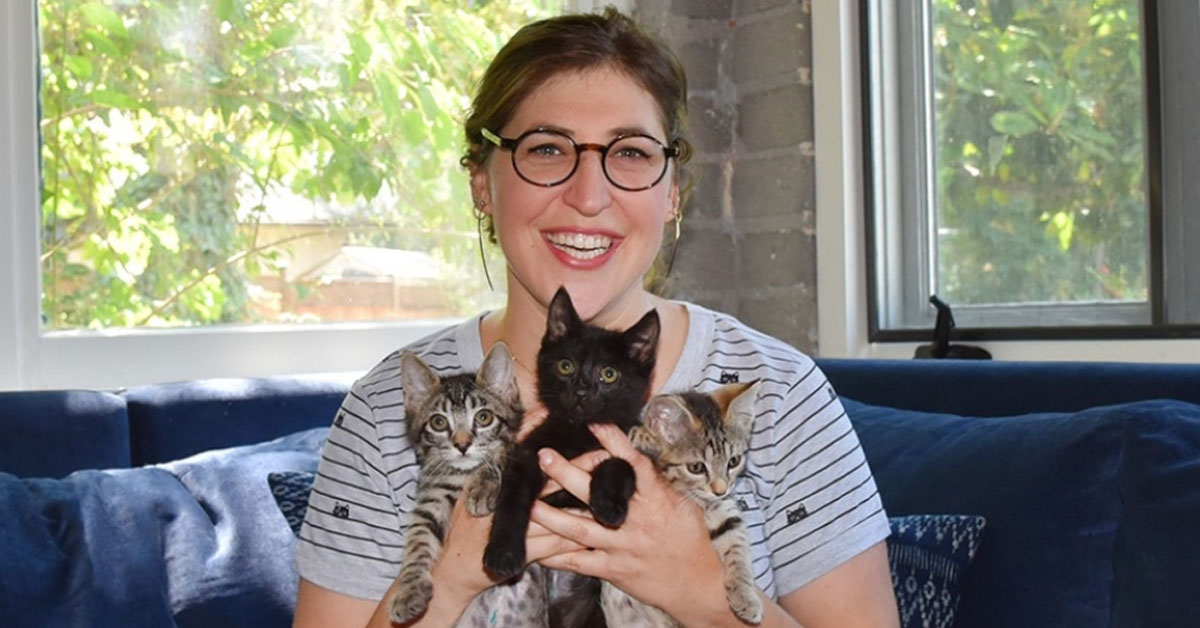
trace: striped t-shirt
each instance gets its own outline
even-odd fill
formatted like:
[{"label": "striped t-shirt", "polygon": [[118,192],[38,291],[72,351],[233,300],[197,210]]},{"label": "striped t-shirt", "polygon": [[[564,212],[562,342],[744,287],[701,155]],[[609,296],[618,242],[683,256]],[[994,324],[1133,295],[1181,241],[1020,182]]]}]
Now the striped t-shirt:
[{"label": "striped t-shirt", "polygon": [[[792,592],[888,536],[888,522],[860,444],[836,394],[810,358],[785,343],[751,329],[733,317],[687,303],[689,327],[684,350],[664,388],[664,392],[707,391],[727,382],[761,380],[756,420],[745,469],[734,488],[751,540],[756,583],[772,598]],[[352,387],[336,417],[322,455],[296,553],[296,565],[300,576],[322,587],[360,598],[381,599],[400,568],[408,513],[412,507],[419,469],[412,448],[405,437],[399,354],[390,354]],[[478,317],[420,340],[406,348],[417,353],[440,374],[478,370],[483,360]]]}]

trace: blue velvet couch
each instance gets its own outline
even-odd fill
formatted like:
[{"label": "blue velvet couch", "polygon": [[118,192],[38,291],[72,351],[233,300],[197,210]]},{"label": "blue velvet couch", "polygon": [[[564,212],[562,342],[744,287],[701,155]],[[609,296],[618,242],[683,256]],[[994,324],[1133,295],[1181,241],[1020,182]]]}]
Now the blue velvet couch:
[{"label": "blue velvet couch", "polygon": [[[1200,580],[1192,575],[1200,559],[1200,365],[1174,365],[848,360],[821,360],[855,424],[889,514],[963,514],[987,518],[977,552],[961,575],[961,600],[954,625],[962,627],[1200,627]],[[0,595],[0,626],[289,626],[296,579],[290,560],[295,539],[267,484],[268,473],[314,471],[330,419],[353,379],[348,376],[193,381],[121,391],[0,391]]]}]

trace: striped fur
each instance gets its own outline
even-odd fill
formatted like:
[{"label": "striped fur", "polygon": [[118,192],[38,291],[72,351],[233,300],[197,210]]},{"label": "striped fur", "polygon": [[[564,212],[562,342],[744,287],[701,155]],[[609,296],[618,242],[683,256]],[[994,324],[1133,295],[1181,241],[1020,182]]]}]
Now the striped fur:
[{"label": "striped fur", "polygon": [[391,604],[391,619],[398,623],[406,623],[423,614],[432,596],[432,568],[439,556],[452,509],[460,496],[465,493],[467,510],[476,516],[488,515],[494,507],[499,488],[501,464],[512,445],[522,414],[516,384],[514,363],[506,346],[498,342],[489,353],[478,373],[439,377],[421,358],[410,352],[401,357],[402,380],[405,393],[406,430],[421,466],[414,505],[406,533],[404,558],[397,578],[398,588]]},{"label": "striped fur", "polygon": [[[657,396],[649,401],[642,414],[643,424],[629,432],[633,444],[653,459],[658,470],[676,490],[702,507],[713,545],[724,566],[724,586],[731,609],[744,623],[755,624],[761,623],[763,610],[758,588],[754,579],[747,531],[738,506],[732,496],[733,482],[745,466],[745,458],[751,435],[758,385],[734,383],[722,386],[710,394],[690,393]],[[659,609],[641,603],[605,581],[601,588],[601,603],[608,626],[644,626],[652,628],[674,628],[680,625]]]}]

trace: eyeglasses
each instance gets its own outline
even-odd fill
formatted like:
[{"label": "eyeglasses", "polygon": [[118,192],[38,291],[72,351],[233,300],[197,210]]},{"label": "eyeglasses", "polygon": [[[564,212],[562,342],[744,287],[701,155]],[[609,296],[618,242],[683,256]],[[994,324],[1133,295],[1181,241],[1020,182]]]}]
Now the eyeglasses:
[{"label": "eyeglasses", "polygon": [[502,138],[484,127],[482,136],[497,147],[511,151],[512,166],[522,179],[532,184],[544,187],[556,186],[568,180],[577,170],[583,151],[594,150],[600,153],[602,169],[607,179],[618,188],[628,191],[641,191],[655,186],[665,175],[669,159],[679,155],[678,143],[666,146],[656,139],[647,135],[637,134],[619,136],[606,145],[593,143],[578,143],[569,136],[557,131],[540,128],[528,131],[515,138]]}]

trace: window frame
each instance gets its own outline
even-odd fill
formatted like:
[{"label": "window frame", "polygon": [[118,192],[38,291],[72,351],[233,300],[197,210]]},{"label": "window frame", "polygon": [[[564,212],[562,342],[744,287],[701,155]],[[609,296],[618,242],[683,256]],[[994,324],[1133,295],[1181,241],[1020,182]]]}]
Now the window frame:
[{"label": "window frame", "polygon": [[[409,322],[337,323],[314,325],[253,325],[176,329],[115,329],[99,331],[42,332],[39,326],[41,281],[39,255],[40,226],[38,212],[26,209],[39,207],[36,0],[0,2],[0,136],[9,140],[0,145],[0,250],[0,348],[0,390],[71,388],[117,389],[143,384],[202,378],[263,376],[308,373],[363,373],[390,351],[463,319],[439,319]],[[565,4],[572,10],[592,11],[605,4],[594,0],[571,0]],[[618,2],[618,7],[629,11],[631,2]]]},{"label": "window frame", "polygon": [[[864,103],[872,122],[864,128],[867,151],[868,234],[872,290],[871,336],[880,340],[911,339],[933,326],[936,313],[926,300],[933,293],[936,271],[936,226],[929,208],[934,204],[933,127],[933,54],[930,47],[932,19],[929,2],[897,3],[892,0],[863,0]],[[1163,259],[1158,228],[1162,207],[1159,196],[1159,118],[1152,86],[1157,85],[1157,54],[1145,54],[1146,113],[1147,247],[1149,298],[1144,302],[1093,302],[962,305],[955,308],[956,323],[964,336],[975,338],[1154,336],[1162,325],[1162,265],[1153,260]],[[1157,50],[1157,22],[1154,12],[1142,9],[1143,40],[1149,50]],[[923,181],[918,185],[903,185],[903,181]],[[886,147],[887,154],[871,148]],[[874,62],[888,67],[873,68]],[[1077,321],[1067,326],[1061,321]]]},{"label": "window frame", "polygon": [[[875,305],[869,295],[875,286],[868,280],[873,246],[868,246],[869,169],[866,123],[873,114],[863,82],[868,67],[862,44],[867,40],[864,31],[865,0],[839,0],[812,4],[814,100],[817,196],[816,200],[819,342],[821,356],[841,357],[911,358],[917,346],[931,341],[931,330],[914,330],[881,334],[871,328]],[[987,348],[997,359],[1178,362],[1194,362],[1200,354],[1200,340],[1195,325],[1137,328],[1085,328],[1081,329],[1044,328],[1031,333],[1027,330],[992,330],[984,334],[960,327],[956,336]],[[1186,285],[1191,289],[1198,279],[1193,272]],[[1170,80],[1162,98],[1170,99]]]}]

